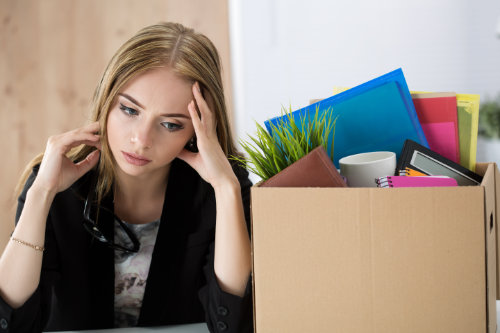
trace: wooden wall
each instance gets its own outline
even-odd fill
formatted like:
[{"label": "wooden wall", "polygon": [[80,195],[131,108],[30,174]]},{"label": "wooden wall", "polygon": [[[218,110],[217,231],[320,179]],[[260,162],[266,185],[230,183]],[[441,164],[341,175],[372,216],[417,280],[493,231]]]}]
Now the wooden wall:
[{"label": "wooden wall", "polygon": [[173,21],[181,23],[207,35],[218,48],[223,63],[226,94],[231,97],[230,87],[228,11],[227,0],[44,0],[0,0],[0,158],[2,169],[0,176],[0,254],[3,249],[14,227],[16,200],[13,196],[15,185],[25,165],[38,153],[43,151],[48,137],[83,125],[87,119],[89,103],[94,90],[107,63],[118,47],[142,27],[161,21]]}]

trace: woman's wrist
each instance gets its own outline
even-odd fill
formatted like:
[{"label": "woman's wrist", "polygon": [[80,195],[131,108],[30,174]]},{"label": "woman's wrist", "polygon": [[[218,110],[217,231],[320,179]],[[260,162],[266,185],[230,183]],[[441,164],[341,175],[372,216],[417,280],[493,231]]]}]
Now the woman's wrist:
[{"label": "woman's wrist", "polygon": [[42,201],[47,203],[50,205],[52,202],[57,192],[55,190],[47,188],[36,182],[36,179],[33,184],[29,189],[27,193],[27,197],[31,197],[32,196],[38,201]]},{"label": "woman's wrist", "polygon": [[228,192],[241,191],[240,184],[238,180],[235,175],[234,177],[229,177],[213,185],[214,191],[215,193]]}]

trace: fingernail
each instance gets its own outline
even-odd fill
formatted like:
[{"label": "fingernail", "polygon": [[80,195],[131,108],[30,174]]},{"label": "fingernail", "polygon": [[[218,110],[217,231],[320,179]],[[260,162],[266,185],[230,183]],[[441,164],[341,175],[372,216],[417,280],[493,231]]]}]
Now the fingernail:
[{"label": "fingernail", "polygon": [[199,93],[201,93],[201,91],[198,81],[196,81],[196,87]]}]

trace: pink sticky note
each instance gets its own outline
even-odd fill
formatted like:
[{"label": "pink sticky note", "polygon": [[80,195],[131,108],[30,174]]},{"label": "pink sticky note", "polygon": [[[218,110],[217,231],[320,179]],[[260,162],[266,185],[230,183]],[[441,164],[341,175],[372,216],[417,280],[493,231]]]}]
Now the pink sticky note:
[{"label": "pink sticky note", "polygon": [[456,142],[456,137],[455,124],[452,122],[438,122],[434,123],[425,123],[421,124],[425,135],[427,140],[429,144],[430,149],[439,154],[459,164],[459,159],[457,155],[457,150],[458,142]]}]

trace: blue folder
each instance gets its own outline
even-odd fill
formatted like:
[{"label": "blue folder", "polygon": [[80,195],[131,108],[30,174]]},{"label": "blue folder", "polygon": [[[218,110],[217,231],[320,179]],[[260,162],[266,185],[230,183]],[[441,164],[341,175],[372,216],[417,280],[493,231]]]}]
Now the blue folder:
[{"label": "blue folder", "polygon": [[[406,139],[412,140],[428,148],[428,144],[417,116],[405,78],[401,69],[398,69],[348,90],[298,110],[291,112],[297,123],[300,123],[300,117],[313,117],[318,106],[320,115],[326,111],[331,112],[337,119],[334,139],[333,160],[337,168],[339,168],[339,159],[349,155],[374,151],[390,151],[395,152],[398,159]],[[271,123],[277,126],[279,118],[286,121],[287,116],[279,116],[264,122],[269,133],[272,134]],[[332,158],[332,148],[330,143],[327,151]],[[331,135],[328,142],[331,142]]]}]

